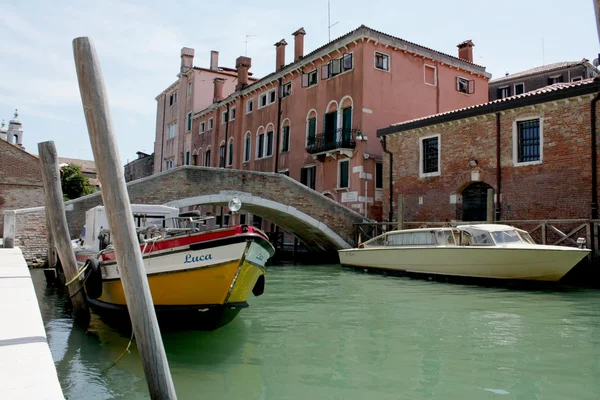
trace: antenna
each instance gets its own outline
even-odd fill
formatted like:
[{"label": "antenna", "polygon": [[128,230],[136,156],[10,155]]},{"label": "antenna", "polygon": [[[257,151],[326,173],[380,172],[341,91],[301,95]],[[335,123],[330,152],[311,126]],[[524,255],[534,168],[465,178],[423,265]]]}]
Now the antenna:
[{"label": "antenna", "polygon": [[332,24],[331,25],[330,18],[330,0],[328,0],[328,28],[329,40],[327,41],[331,42],[331,27],[332,27],[339,23],[339,21]]},{"label": "antenna", "polygon": [[247,35],[249,34],[245,35],[245,56],[247,56],[248,46],[249,38],[252,37],[257,36],[255,35]]}]

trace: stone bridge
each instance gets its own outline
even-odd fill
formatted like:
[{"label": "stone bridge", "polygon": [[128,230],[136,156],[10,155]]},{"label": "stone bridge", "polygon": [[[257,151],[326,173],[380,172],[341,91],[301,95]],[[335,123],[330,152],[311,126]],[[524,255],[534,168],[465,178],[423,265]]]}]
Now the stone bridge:
[{"label": "stone bridge", "polygon": [[[242,210],[264,218],[293,234],[311,251],[326,252],[354,246],[354,231],[353,224],[365,221],[363,216],[283,174],[189,166],[183,166],[128,183],[127,187],[131,203],[156,204],[165,204],[181,208],[194,205],[210,205],[225,206],[235,194],[243,201]],[[71,234],[75,236],[80,232],[85,222],[85,211],[103,203],[99,192],[66,203],[67,217]],[[18,233],[24,229],[32,232],[31,226],[27,227],[29,220],[39,224],[44,224],[43,209],[32,209],[23,213],[17,212],[17,245],[27,247],[26,240]],[[39,230],[45,232],[45,227]],[[42,257],[39,252],[37,258]]]}]

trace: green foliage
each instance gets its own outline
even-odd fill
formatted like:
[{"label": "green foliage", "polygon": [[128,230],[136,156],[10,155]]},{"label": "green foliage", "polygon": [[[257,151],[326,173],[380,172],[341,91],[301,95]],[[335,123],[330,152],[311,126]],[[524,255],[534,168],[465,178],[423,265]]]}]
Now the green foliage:
[{"label": "green foliage", "polygon": [[90,183],[88,178],[84,176],[79,166],[75,165],[68,165],[61,168],[61,185],[63,193],[63,197],[65,201],[75,199],[95,192],[95,188]]}]

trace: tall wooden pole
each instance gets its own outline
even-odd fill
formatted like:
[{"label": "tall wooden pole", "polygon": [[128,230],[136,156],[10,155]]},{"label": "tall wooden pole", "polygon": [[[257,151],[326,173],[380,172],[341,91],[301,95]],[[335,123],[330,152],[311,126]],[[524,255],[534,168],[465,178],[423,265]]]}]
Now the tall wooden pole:
[{"label": "tall wooden pole", "polygon": [[119,266],[128,309],[150,393],[151,399],[176,399],[176,394],[159,328],[139,245],[128,195],[108,103],[108,98],[98,58],[93,44],[88,37],[80,37],[73,40],[74,56],[82,102],[97,171],[102,188],[102,198],[106,211],[117,262]]},{"label": "tall wooden pole", "polygon": [[399,193],[398,198],[398,210],[397,225],[397,229],[400,230],[404,229],[404,195]]},{"label": "tall wooden pole", "polygon": [[486,221],[489,223],[494,223],[495,218],[494,217],[495,213],[494,202],[494,189],[490,188],[487,190],[487,194],[486,215]]},{"label": "tall wooden pole", "polygon": [[[44,189],[46,221],[50,224],[47,228],[55,245],[67,280],[72,280],[78,273],[78,268],[69,233],[64,204],[60,178],[60,169],[56,149],[53,141],[38,143],[38,149],[41,166],[41,172]],[[90,319],[84,292],[80,287],[81,282],[76,282],[68,286],[74,313],[75,321],[82,326],[87,327]]]}]

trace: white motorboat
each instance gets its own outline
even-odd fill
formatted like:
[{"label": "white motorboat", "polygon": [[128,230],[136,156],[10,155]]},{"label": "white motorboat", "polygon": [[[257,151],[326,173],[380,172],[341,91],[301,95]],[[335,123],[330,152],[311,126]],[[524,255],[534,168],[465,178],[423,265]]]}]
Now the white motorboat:
[{"label": "white motorboat", "polygon": [[587,249],[562,246],[536,244],[527,231],[505,225],[497,224],[480,224],[451,227],[412,229],[391,231],[371,239],[354,249],[338,250],[340,262],[343,266],[393,272],[493,279],[514,280],[558,281],[564,276],[579,262],[591,252]]}]

